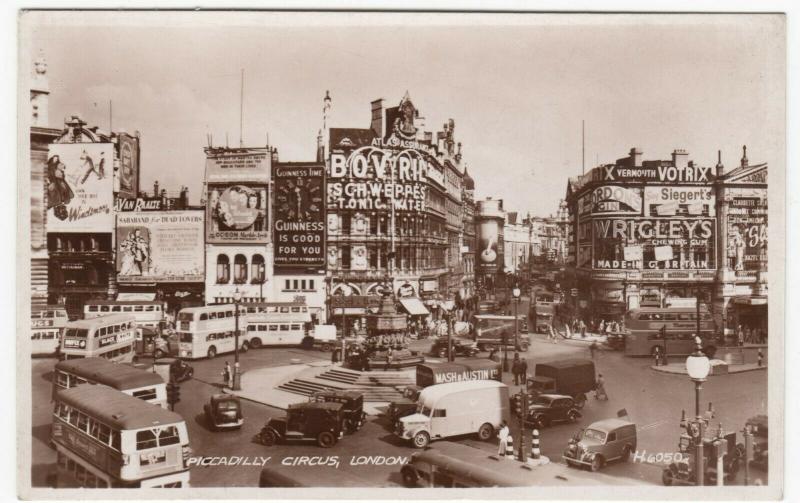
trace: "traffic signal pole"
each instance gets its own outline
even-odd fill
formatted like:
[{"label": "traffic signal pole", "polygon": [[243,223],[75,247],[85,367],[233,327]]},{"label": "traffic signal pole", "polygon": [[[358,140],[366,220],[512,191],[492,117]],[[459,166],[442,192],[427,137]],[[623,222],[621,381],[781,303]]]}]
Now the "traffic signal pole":
[{"label": "traffic signal pole", "polygon": [[519,451],[519,455],[518,459],[522,462],[526,462],[525,445],[525,421],[527,417],[528,407],[528,394],[526,390],[522,390],[521,406],[522,410],[521,410],[519,415],[520,419],[520,434]]}]

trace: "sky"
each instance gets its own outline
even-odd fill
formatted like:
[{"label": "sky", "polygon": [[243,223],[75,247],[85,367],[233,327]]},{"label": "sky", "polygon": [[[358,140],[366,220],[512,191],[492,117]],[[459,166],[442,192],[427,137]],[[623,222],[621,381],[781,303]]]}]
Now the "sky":
[{"label": "sky", "polygon": [[[643,159],[669,159],[673,149],[682,148],[700,165],[715,165],[719,149],[729,170],[739,163],[742,145],[747,144],[750,163],[770,162],[774,169],[784,169],[785,74],[784,23],[782,16],[640,15],[439,15],[211,13],[168,14],[99,12],[90,14],[36,13],[21,16],[28,51],[21,54],[23,68],[42,51],[47,61],[50,90],[49,126],[62,128],[64,116],[75,113],[106,131],[109,126],[109,101],[113,102],[113,129],[141,132],[141,189],[151,192],[154,179],[171,192],[188,185],[192,202],[200,200],[207,133],[213,134],[214,145],[239,144],[240,72],[244,69],[244,146],[277,146],[282,161],[313,161],[325,90],[332,96],[331,127],[369,127],[371,100],[384,97],[386,106],[395,106],[407,90],[425,120],[426,130],[437,131],[451,117],[455,122],[455,139],[462,144],[463,159],[476,183],[476,197],[503,198],[505,210],[544,216],[555,213],[569,177],[625,156],[632,146],[644,150]],[[581,122],[585,122],[585,158],[582,162]]]}]

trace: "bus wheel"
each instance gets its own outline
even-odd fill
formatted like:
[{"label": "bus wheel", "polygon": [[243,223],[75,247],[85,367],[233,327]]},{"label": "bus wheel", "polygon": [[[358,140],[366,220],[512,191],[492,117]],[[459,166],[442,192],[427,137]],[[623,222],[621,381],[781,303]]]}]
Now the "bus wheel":
[{"label": "bus wheel", "polygon": [[494,429],[492,425],[488,423],[484,423],[478,431],[478,438],[482,441],[487,441],[491,439],[493,435]]},{"label": "bus wheel", "polygon": [[255,349],[257,349],[261,347],[261,342],[260,338],[256,337],[257,338],[253,338],[250,342],[251,347]]},{"label": "bus wheel", "polygon": [[243,352],[247,352],[249,348],[249,343],[246,341],[244,341],[241,346],[241,351]]},{"label": "bus wheel", "polygon": [[217,351],[215,346],[212,346],[208,349],[207,356],[210,359],[216,358],[214,357],[217,355]]}]

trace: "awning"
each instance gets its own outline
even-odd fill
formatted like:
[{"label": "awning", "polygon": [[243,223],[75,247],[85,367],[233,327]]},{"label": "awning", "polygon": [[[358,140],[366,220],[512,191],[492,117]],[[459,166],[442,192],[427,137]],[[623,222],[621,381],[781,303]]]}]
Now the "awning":
[{"label": "awning", "polygon": [[734,304],[755,306],[760,305],[768,305],[768,298],[760,296],[738,296],[733,299]]},{"label": "awning", "polygon": [[406,311],[411,315],[428,315],[429,313],[425,306],[419,298],[413,297],[408,297],[404,298],[400,298],[400,302]]}]

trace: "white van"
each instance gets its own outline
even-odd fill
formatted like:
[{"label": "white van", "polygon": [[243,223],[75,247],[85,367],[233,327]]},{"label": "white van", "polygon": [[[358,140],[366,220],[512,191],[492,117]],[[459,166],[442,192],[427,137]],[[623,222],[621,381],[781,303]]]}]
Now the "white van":
[{"label": "white van", "polygon": [[411,440],[416,448],[425,448],[430,441],[464,434],[477,433],[479,439],[486,441],[492,438],[496,429],[500,427],[501,423],[509,420],[509,394],[507,385],[493,380],[474,380],[440,384],[427,387],[420,394],[416,413],[400,418],[395,434],[404,439]]}]

